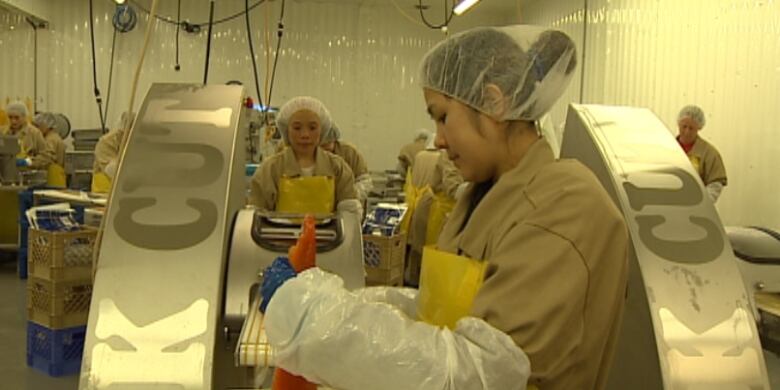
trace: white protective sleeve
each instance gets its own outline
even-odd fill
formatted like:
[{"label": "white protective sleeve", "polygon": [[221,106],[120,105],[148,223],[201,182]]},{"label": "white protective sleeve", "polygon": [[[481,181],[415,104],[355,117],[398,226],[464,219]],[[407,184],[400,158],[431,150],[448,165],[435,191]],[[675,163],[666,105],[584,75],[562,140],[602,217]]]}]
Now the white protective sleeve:
[{"label": "white protective sleeve", "polygon": [[[404,312],[414,307],[408,293],[376,290],[365,293],[347,291],[339,277],[316,268],[303,272],[283,285],[275,294],[266,311],[265,326],[269,342],[275,351],[277,366],[321,385],[343,390],[386,390],[409,389],[426,390],[485,389],[502,390],[525,389],[530,372],[530,363],[524,352],[505,334],[480,319],[469,317],[461,319],[453,331],[414,320]],[[404,306],[404,310],[391,305],[397,302]]]},{"label": "white protective sleeve", "polygon": [[365,174],[356,178],[354,186],[356,191],[358,195],[358,199],[362,201],[366,199],[373,188],[373,183],[370,174]]},{"label": "white protective sleeve", "polygon": [[709,195],[714,203],[717,202],[718,199],[721,194],[722,190],[724,187],[722,183],[720,182],[712,182],[706,186]]},{"label": "white protective sleeve", "polygon": [[118,163],[116,159],[112,159],[104,168],[104,172],[107,176],[113,180],[118,168]]},{"label": "white protective sleeve", "polygon": [[338,203],[336,209],[341,212],[348,212],[355,213],[359,218],[359,220],[362,220],[363,214],[363,208],[359,200],[355,199],[348,199],[342,201]]}]

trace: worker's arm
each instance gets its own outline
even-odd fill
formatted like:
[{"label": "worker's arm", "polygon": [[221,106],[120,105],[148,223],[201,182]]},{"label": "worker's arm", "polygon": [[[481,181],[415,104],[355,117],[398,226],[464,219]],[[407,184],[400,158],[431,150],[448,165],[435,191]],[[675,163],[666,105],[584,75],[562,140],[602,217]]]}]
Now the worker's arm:
[{"label": "worker's arm", "polygon": [[274,211],[276,208],[278,180],[273,173],[273,167],[271,162],[276,160],[269,160],[262,163],[255,172],[252,178],[251,183],[249,204],[254,206],[261,210],[270,211]]},{"label": "worker's arm", "polygon": [[336,204],[336,209],[339,211],[351,212],[356,214],[362,218],[363,211],[361,203],[358,198],[358,194],[356,190],[354,177],[352,171],[343,159],[338,157],[333,160],[335,165],[336,174],[335,181],[336,192],[335,196]]},{"label": "worker's arm", "polygon": [[544,228],[528,224],[519,224],[495,238],[497,245],[490,258],[485,280],[472,306],[472,315],[484,319],[513,338],[515,344],[521,346],[532,362],[534,375],[531,383],[562,375],[569,367],[569,356],[580,346],[584,328],[583,319],[588,288],[588,270],[581,256],[568,240]]},{"label": "worker's arm", "polygon": [[55,161],[55,152],[39,131],[33,131],[32,134],[33,142],[32,146],[31,167],[37,169],[46,169],[51,163]]},{"label": "worker's arm", "polygon": [[304,272],[282,285],[269,303],[265,318],[266,333],[275,353],[277,366],[316,383],[343,390],[448,389],[487,389],[504,390],[525,389],[529,370],[529,363],[523,351],[515,345],[509,337],[480,319],[468,317],[460,320],[455,330],[437,327],[412,319],[403,311],[387,303],[370,301],[343,288],[343,281],[337,276],[316,268]]}]

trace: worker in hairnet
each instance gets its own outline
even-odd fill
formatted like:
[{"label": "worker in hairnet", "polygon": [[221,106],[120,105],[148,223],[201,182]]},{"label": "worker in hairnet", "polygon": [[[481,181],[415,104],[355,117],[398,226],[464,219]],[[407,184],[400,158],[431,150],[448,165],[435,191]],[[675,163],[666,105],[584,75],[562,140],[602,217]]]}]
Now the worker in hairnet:
[{"label": "worker in hairnet", "polygon": [[100,137],[96,145],[94,152],[93,175],[92,180],[91,191],[97,193],[109,193],[112,182],[117,172],[120,160],[120,155],[126,141],[127,135],[134,122],[135,114],[126,111],[122,113],[112,131]]},{"label": "worker in hairnet", "polygon": [[716,202],[727,183],[726,169],[720,154],[714,146],[698,135],[706,123],[705,114],[700,107],[693,105],[687,105],[679,112],[677,121],[679,133],[676,139],[687,155],[706,188],[711,199]]},{"label": "worker in hairnet", "polygon": [[45,140],[39,129],[28,123],[28,111],[26,106],[21,102],[13,102],[4,107],[9,119],[9,127],[2,129],[2,135],[13,135],[18,137],[21,149],[20,153],[17,157],[16,165],[21,168],[38,169],[47,169],[49,165],[54,159],[54,153]]},{"label": "worker in hairnet", "polygon": [[51,112],[40,112],[33,119],[33,125],[39,129],[49,147],[54,153],[53,163],[64,166],[65,154],[65,145],[58,132],[54,130],[56,123],[56,117]]},{"label": "worker in hairnet", "polygon": [[425,150],[416,155],[411,177],[411,184],[419,193],[416,199],[416,204],[413,208],[407,239],[407,255],[404,280],[406,285],[417,286],[419,282],[419,276],[423,247],[427,245],[435,245],[447,216],[454,208],[456,198],[465,185],[462,177],[445,152],[435,147],[435,138],[431,136]]},{"label": "worker in hairnet", "polygon": [[56,119],[53,113],[47,112],[40,112],[33,119],[33,123],[41,132],[47,144],[49,149],[52,153],[53,159],[47,168],[48,170],[47,184],[51,186],[62,187],[66,187],[66,177],[64,168],[65,152],[66,147],[62,139],[58,133],[54,128],[56,125]]},{"label": "worker in hairnet", "polygon": [[427,143],[431,135],[430,131],[423,129],[419,129],[416,134],[413,142],[403,146],[398,155],[398,165],[397,169],[402,177],[406,178],[409,170],[413,167],[415,158],[418,153],[424,150]]},{"label": "worker in hairnet", "polygon": [[628,234],[622,216],[593,173],[576,160],[556,160],[550,146],[534,125],[565,91],[576,68],[575,44],[564,33],[530,26],[511,26],[499,28],[477,28],[451,36],[428,51],[422,62],[421,81],[428,111],[437,125],[436,146],[444,149],[469,185],[452,212],[435,246],[424,249],[419,294],[407,289],[381,287],[348,292],[339,277],[314,267],[292,278],[288,259],[279,258],[270,265],[260,293],[266,302],[264,324],[277,366],[314,382],[338,389],[525,389],[527,383],[540,389],[604,389],[616,341],[626,290]]},{"label": "worker in hairnet", "polygon": [[264,210],[293,213],[331,213],[335,211],[350,211],[362,215],[362,207],[357,198],[352,171],[344,160],[320,147],[323,129],[329,129],[331,125],[330,113],[322,102],[313,97],[301,96],[292,99],[282,106],[277,117],[277,126],[287,146],[284,150],[264,160],[251,179],[250,203],[260,209]]},{"label": "worker in hairnet", "polygon": [[357,196],[361,203],[365,201],[373,187],[373,182],[370,175],[364,158],[354,145],[341,141],[341,131],[335,123],[332,123],[330,129],[322,134],[321,146],[323,149],[340,157],[347,163],[351,169],[353,174]]}]

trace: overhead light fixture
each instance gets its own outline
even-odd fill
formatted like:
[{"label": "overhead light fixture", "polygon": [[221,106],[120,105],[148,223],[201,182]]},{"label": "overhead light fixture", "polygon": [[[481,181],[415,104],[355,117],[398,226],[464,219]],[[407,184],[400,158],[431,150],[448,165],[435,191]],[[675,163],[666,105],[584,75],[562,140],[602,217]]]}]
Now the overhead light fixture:
[{"label": "overhead light fixture", "polygon": [[460,16],[481,0],[462,0],[461,2],[456,5],[453,11],[456,15]]},{"label": "overhead light fixture", "polygon": [[125,0],[113,0],[117,3],[115,4],[119,4],[120,5],[125,3],[127,1]]}]

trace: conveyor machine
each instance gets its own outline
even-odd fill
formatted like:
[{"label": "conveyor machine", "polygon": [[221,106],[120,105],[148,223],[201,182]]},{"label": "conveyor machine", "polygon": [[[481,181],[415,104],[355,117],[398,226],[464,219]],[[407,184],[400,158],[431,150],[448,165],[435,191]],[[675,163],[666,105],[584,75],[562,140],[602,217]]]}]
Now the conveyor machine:
[{"label": "conveyor machine", "polygon": [[591,105],[570,105],[560,157],[578,159],[594,172],[625,217],[631,239],[629,254],[629,276],[625,311],[616,350],[607,384],[607,389],[682,389],[686,390],[769,389],[766,367],[748,292],[743,282],[732,249],[714,205],[688,159],[668,129],[649,109]]}]

